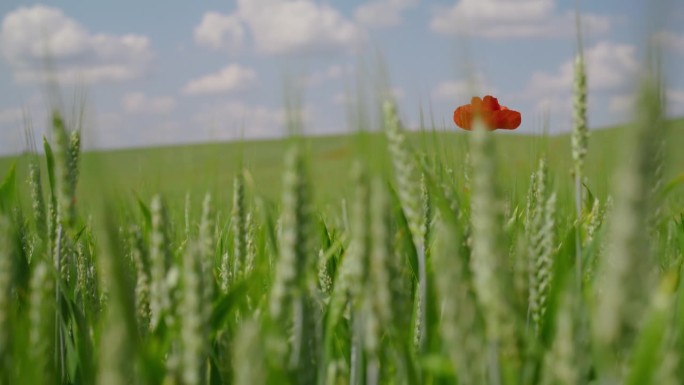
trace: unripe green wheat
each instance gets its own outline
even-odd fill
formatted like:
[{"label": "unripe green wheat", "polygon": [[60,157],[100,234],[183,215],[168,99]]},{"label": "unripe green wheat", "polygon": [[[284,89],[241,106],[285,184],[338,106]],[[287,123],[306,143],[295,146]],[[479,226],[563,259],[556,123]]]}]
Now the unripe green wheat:
[{"label": "unripe green wheat", "polygon": [[40,169],[39,165],[34,161],[29,162],[29,183],[31,191],[31,199],[34,218],[37,234],[41,241],[47,241],[47,221],[45,204],[43,196],[43,192]]},{"label": "unripe green wheat", "polygon": [[204,384],[203,374],[207,351],[206,352],[207,343],[206,338],[207,318],[209,314],[206,309],[210,304],[205,302],[206,277],[203,273],[203,259],[200,252],[201,248],[198,244],[190,243],[183,256],[182,298],[180,304],[181,346],[182,346],[181,357],[182,377],[184,385],[197,385]]},{"label": "unripe green wheat", "polygon": [[555,335],[551,348],[547,353],[544,359],[542,383],[550,385],[570,385],[586,383],[586,378],[588,371],[587,363],[590,361],[585,357],[585,353],[588,348],[586,344],[586,323],[582,323],[584,313],[576,292],[567,288],[563,292],[556,320],[556,326]]},{"label": "unripe green wheat", "polygon": [[[571,137],[572,155],[574,163],[575,198],[576,220],[578,227],[581,220],[583,200],[583,192],[582,188],[584,161],[587,153],[588,143],[588,130],[586,113],[587,109],[587,88],[584,57],[580,47],[580,51],[575,60],[574,74],[575,78],[574,85],[574,98],[573,102],[574,112],[573,117],[574,119]],[[582,287],[582,278],[584,271],[582,264],[582,249],[581,234],[577,230],[575,238],[575,243],[576,253],[575,257],[576,271],[576,277],[578,289]]]},{"label": "unripe green wheat", "polygon": [[[81,149],[81,140],[80,131],[74,130],[69,134],[68,159],[69,190],[71,195],[71,207],[72,211],[75,210],[75,203],[76,191],[79,174],[79,165]],[[75,217],[75,211],[71,213]]]},{"label": "unripe green wheat", "polygon": [[136,274],[135,297],[136,312],[138,321],[139,328],[142,332],[149,327],[151,314],[150,309],[150,284],[149,267],[147,261],[146,255],[144,255],[144,246],[142,234],[139,227],[134,226],[129,232],[131,252],[131,256],[135,269]]},{"label": "unripe green wheat", "polygon": [[234,179],[233,192],[233,205],[231,219],[233,234],[233,263],[231,268],[233,279],[236,279],[242,276],[246,255],[246,211],[245,202],[244,179],[242,170]]},{"label": "unripe green wheat", "polygon": [[615,204],[610,221],[607,250],[599,268],[598,280],[600,293],[596,302],[594,322],[594,337],[602,346],[623,349],[630,347],[634,334],[640,326],[643,315],[649,300],[654,281],[655,265],[654,253],[650,242],[649,215],[652,211],[653,205],[650,192],[653,185],[653,170],[663,125],[659,87],[649,79],[645,83],[640,95],[639,103],[641,110],[637,117],[636,123],[630,127],[626,133],[625,151],[627,155],[616,173],[614,196]]},{"label": "unripe green wheat", "polygon": [[206,320],[210,317],[211,309],[210,304],[212,304],[214,295],[216,281],[213,274],[214,270],[214,258],[215,254],[214,239],[214,230],[213,213],[210,194],[206,194],[202,206],[202,215],[200,223],[199,240],[199,253],[201,261],[201,274],[203,278],[203,300]]},{"label": "unripe green wheat", "polygon": [[251,211],[247,213],[246,220],[246,252],[245,269],[245,275],[252,271],[257,257],[257,247],[255,237],[255,226],[253,213]]},{"label": "unripe green wheat", "polygon": [[253,320],[247,320],[240,325],[239,330],[236,334],[233,356],[233,370],[235,374],[234,381],[235,384],[249,384],[258,385],[267,383],[267,371],[265,365],[265,353],[263,347],[263,341],[258,323]]},{"label": "unripe green wheat", "polygon": [[161,322],[165,312],[170,309],[171,304],[171,300],[167,282],[167,277],[168,265],[170,261],[170,254],[166,230],[166,213],[161,197],[158,195],[153,198],[151,206],[152,223],[150,255],[150,328],[154,330]]},{"label": "unripe green wheat", "polygon": [[369,227],[369,188],[367,178],[361,165],[357,163],[354,165],[352,178],[356,187],[352,207],[350,244],[344,257],[340,270],[343,277],[340,282],[345,284],[344,288],[349,298],[352,328],[351,355],[350,359],[351,365],[352,381],[361,381],[362,375],[361,365],[363,350],[363,343],[366,339],[364,331],[368,326],[367,321],[373,322],[373,314],[368,313],[369,308],[364,302],[370,298],[365,297],[365,287],[368,280],[368,255],[370,246]]},{"label": "unripe green wheat", "polygon": [[[402,299],[395,297],[392,286],[395,279],[400,279],[397,263],[393,260],[389,218],[389,206],[386,189],[381,179],[374,179],[371,188],[370,215],[371,226],[370,231],[371,247],[369,259],[369,289],[367,295],[371,297],[378,320],[377,325],[384,325],[390,335],[397,332],[391,326],[396,323],[396,317],[401,317],[393,310],[393,305],[398,305]],[[369,348],[374,351],[382,335],[381,330],[374,330],[369,335]],[[378,340],[372,342],[371,337]]]},{"label": "unripe green wheat", "polygon": [[531,191],[534,195],[529,203],[532,212],[528,214],[529,219],[526,229],[528,235],[530,272],[529,293],[529,309],[534,328],[537,334],[540,330],[546,307],[546,302],[550,289],[553,266],[553,257],[555,246],[555,193],[548,194],[548,172],[546,162],[542,158],[533,184],[535,190]]},{"label": "unripe green wheat", "polygon": [[414,318],[415,322],[414,335],[416,348],[421,351],[426,340],[425,329],[426,322],[425,305],[425,300],[427,293],[427,278],[425,264],[425,241],[427,224],[425,208],[425,199],[421,186],[418,172],[411,152],[407,146],[406,141],[394,103],[386,101],[383,106],[385,132],[388,140],[389,151],[394,171],[399,199],[411,233],[418,257],[418,288],[415,295],[416,302]]},{"label": "unripe green wheat", "polygon": [[189,192],[188,191],[185,195],[184,214],[184,225],[185,242],[186,242],[190,239],[191,225],[190,213],[191,209],[191,196]]},{"label": "unripe green wheat", "polygon": [[118,234],[112,223],[108,223],[104,228],[105,232],[98,257],[98,274],[100,285],[108,296],[99,340],[97,344],[97,360],[98,364],[95,384],[100,385],[125,385],[136,382],[135,362],[140,351],[137,346],[138,340],[136,331],[134,290],[127,278],[126,264],[123,252],[124,241],[118,238]]},{"label": "unripe green wheat", "polygon": [[68,133],[61,115],[55,111],[52,116],[52,130],[54,142],[54,147],[56,196],[57,206],[56,211],[58,220],[66,229],[70,229],[74,224],[75,217],[74,206],[73,182],[72,174],[77,175],[71,167],[77,163],[72,162],[73,156],[70,146]]},{"label": "unripe green wheat", "polygon": [[575,59],[574,76],[573,123],[573,128],[571,137],[572,153],[576,175],[576,179],[582,180],[582,173],[588,146],[588,137],[589,135],[587,121],[587,84],[583,54],[579,53]]},{"label": "unripe green wheat", "polygon": [[11,339],[12,331],[10,323],[10,316],[12,313],[11,287],[12,283],[12,243],[10,232],[11,231],[10,222],[4,215],[0,214],[0,384],[9,384],[11,368]]},{"label": "unripe green wheat", "polygon": [[54,293],[54,278],[51,273],[51,266],[44,260],[39,260],[34,269],[30,284],[29,340],[31,357],[33,361],[38,383],[43,384],[53,384],[56,378],[54,363],[54,343],[55,339],[54,316],[55,312]]},{"label": "unripe green wheat", "polygon": [[305,160],[298,147],[294,147],[287,153],[283,181],[283,190],[279,254],[270,294],[269,310],[271,319],[281,324],[283,329],[292,324],[290,337],[288,367],[299,383],[311,383],[316,376],[317,338],[317,326],[315,320],[316,311],[312,296],[316,290],[312,274],[315,270],[315,257],[317,252],[313,247],[311,230],[311,201],[308,178],[305,168]]},{"label": "unripe green wheat", "polygon": [[269,309],[272,317],[278,319],[284,315],[285,309],[295,297],[303,295],[306,288],[306,275],[314,258],[311,254],[309,214],[310,216],[310,209],[308,180],[305,174],[303,157],[299,149],[295,147],[288,152],[285,163],[285,173],[283,177],[283,190],[280,243],[280,255],[276,265],[276,270],[272,287]]},{"label": "unripe green wheat", "polygon": [[486,351],[483,332],[481,327],[482,317],[472,285],[470,269],[468,261],[468,257],[460,243],[462,239],[456,227],[439,220],[436,226],[432,255],[433,269],[435,273],[435,281],[439,296],[441,307],[441,313],[440,328],[449,357],[453,366],[457,373],[459,384],[470,385],[487,383],[486,376]]},{"label": "unripe green wheat", "polygon": [[[500,243],[502,223],[495,183],[495,167],[494,150],[491,135],[484,126],[484,122],[477,119],[471,137],[471,153],[473,165],[473,187],[471,201],[472,245],[472,255],[470,259],[474,287],[484,315],[491,362],[487,363],[490,369],[490,381],[500,381],[498,369],[501,363],[507,364],[514,368],[517,364],[517,352],[515,338],[516,318],[506,294],[512,286],[509,275],[505,270],[507,261]],[[499,364],[499,354],[507,358]]]}]

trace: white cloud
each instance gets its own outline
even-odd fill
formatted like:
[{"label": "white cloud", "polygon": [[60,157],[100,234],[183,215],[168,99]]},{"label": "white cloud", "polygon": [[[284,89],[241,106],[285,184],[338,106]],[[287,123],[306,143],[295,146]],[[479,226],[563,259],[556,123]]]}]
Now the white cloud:
[{"label": "white cloud", "polygon": [[333,104],[340,106],[340,105],[344,105],[355,102],[353,97],[352,97],[348,94],[343,92],[340,92],[333,95],[332,100]]},{"label": "white cloud", "polygon": [[[332,96],[332,103],[339,106],[350,105],[354,105],[359,103],[363,103],[365,99],[364,95],[360,95],[347,92],[338,92]],[[394,101],[398,102],[404,99],[406,94],[403,88],[396,86],[389,88],[389,94]]]},{"label": "white cloud", "polygon": [[666,112],[671,116],[680,116],[684,115],[684,90],[679,90],[671,89],[666,92],[666,98],[667,108]]},{"label": "white cloud", "polygon": [[350,65],[343,65],[335,64],[322,71],[316,71],[308,75],[301,78],[301,85],[308,87],[313,87],[321,85],[325,82],[340,79],[348,76],[353,73],[353,67]]},{"label": "white cloud", "polygon": [[122,99],[122,107],[124,111],[129,114],[166,114],[172,111],[176,105],[176,101],[173,97],[167,96],[163,96],[151,97],[142,92],[133,92],[125,95]]},{"label": "white cloud", "polygon": [[[18,154],[22,152],[25,148],[23,134],[21,128],[15,127],[11,127],[10,129],[6,129],[0,130],[0,156],[14,154]],[[4,178],[4,175],[0,174],[0,178]]]},{"label": "white cloud", "polygon": [[407,9],[418,4],[419,0],[373,0],[358,7],[355,11],[354,15],[356,21],[369,27],[380,28],[391,27],[399,25],[402,21],[402,17],[401,13]]},{"label": "white cloud", "polygon": [[678,53],[684,54],[684,35],[680,35],[672,32],[662,31],[653,35],[653,39],[655,43],[660,45],[663,49]]},{"label": "white cloud", "polygon": [[[625,94],[615,95],[610,99],[609,106],[610,111],[622,115],[628,114],[631,119],[636,107],[637,95],[633,93],[627,93]],[[672,89],[667,89],[665,93],[665,98],[666,112],[668,116],[679,116],[684,115],[684,90]]]},{"label": "white cloud", "polygon": [[[459,0],[451,7],[437,9],[430,23],[430,28],[435,32],[446,35],[466,34],[494,38],[556,37],[573,35],[576,29],[574,12],[570,11],[561,14],[557,12],[554,0]],[[604,33],[610,28],[611,20],[607,17],[584,13],[581,17],[582,29],[587,34]]]},{"label": "white cloud", "polygon": [[192,80],[185,85],[183,92],[187,94],[200,94],[223,93],[238,91],[245,89],[255,84],[258,80],[256,72],[252,69],[235,64],[231,64],[224,68],[218,72],[196,79]]},{"label": "white cloud", "polygon": [[608,107],[610,112],[621,115],[627,113],[632,110],[635,104],[635,95],[631,94],[618,94],[620,95],[615,95],[610,98]]},{"label": "white cloud", "polygon": [[[248,31],[258,52],[271,55],[321,53],[354,50],[365,38],[365,33],[358,25],[327,4],[320,4],[312,0],[237,0],[237,10],[228,16],[214,12],[214,18],[221,27],[204,28],[213,32],[204,37],[205,44],[215,44],[228,38],[223,35],[238,31],[237,23]],[[224,27],[229,23],[225,20],[230,20],[231,27]]]},{"label": "white cloud", "polygon": [[242,137],[249,138],[258,138],[275,137],[285,134],[286,113],[284,108],[272,108],[264,106],[249,105],[240,101],[224,101],[203,108],[195,115],[194,120],[201,130],[210,131],[214,137],[224,139],[234,139]]},{"label": "white cloud", "polygon": [[204,14],[201,23],[194,29],[194,37],[196,44],[216,50],[225,49],[234,50],[238,49],[242,46],[245,35],[244,27],[237,15],[223,15],[217,12],[208,12]]},{"label": "white cloud", "polygon": [[[588,87],[590,92],[620,89],[631,86],[640,69],[640,65],[636,55],[636,48],[632,45],[603,41],[585,51],[585,61]],[[526,93],[530,96],[548,95],[554,93],[571,93],[574,79],[574,58],[563,63],[556,73],[552,74],[541,72],[534,73],[531,79]]]},{"label": "white cloud", "polygon": [[81,81],[88,83],[107,81],[117,81],[139,77],[146,69],[152,57],[149,39],[140,35],[128,34],[119,36],[115,35],[92,33],[77,22],[67,16],[58,8],[37,5],[32,7],[22,7],[9,13],[4,17],[0,31],[0,49],[3,55],[14,71],[14,80],[22,84],[46,81],[46,72],[44,66],[46,55],[54,61],[55,67],[50,74],[63,82]]},{"label": "white cloud", "polygon": [[400,87],[393,87],[390,89],[390,93],[391,95],[395,100],[396,101],[403,99],[405,96],[405,91]]},{"label": "white cloud", "polygon": [[21,108],[8,108],[6,109],[0,110],[0,125],[17,123],[23,119],[23,112]]},{"label": "white cloud", "polygon": [[[600,108],[614,114],[629,101],[614,96],[628,93],[634,86],[635,80],[639,75],[641,66],[637,57],[636,49],[633,45],[603,41],[585,50],[585,68],[587,77],[589,116],[590,124],[596,124],[595,116],[600,124],[604,124],[607,115]],[[569,130],[572,119],[572,111],[575,58],[571,58],[564,62],[555,72],[536,72],[532,76],[521,96],[533,102],[537,112],[549,117],[552,130],[557,131]],[[606,100],[605,106],[599,104]],[[600,97],[596,98],[597,93]]]},{"label": "white cloud", "polygon": [[498,94],[498,89],[486,81],[481,73],[477,73],[472,80],[466,79],[443,81],[434,88],[431,95],[436,100],[444,100],[448,101],[461,100],[469,101],[471,96],[475,94],[488,95],[494,95]]}]

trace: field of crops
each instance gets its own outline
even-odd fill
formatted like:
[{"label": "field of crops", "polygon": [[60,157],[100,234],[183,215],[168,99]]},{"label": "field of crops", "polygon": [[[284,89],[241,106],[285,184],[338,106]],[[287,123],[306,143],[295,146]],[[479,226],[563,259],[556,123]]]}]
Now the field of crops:
[{"label": "field of crops", "polygon": [[0,384],[495,384],[680,384],[684,375],[684,282],[681,278],[684,253],[683,121],[664,121],[658,84],[645,81],[633,124],[586,135],[583,66],[578,62],[574,130],[570,136],[534,137],[488,131],[481,120],[472,132],[406,132],[390,99],[381,106],[382,132],[336,137],[81,153],[79,132],[56,111],[52,117],[51,140],[40,145],[45,151],[0,161],[0,316]]}]

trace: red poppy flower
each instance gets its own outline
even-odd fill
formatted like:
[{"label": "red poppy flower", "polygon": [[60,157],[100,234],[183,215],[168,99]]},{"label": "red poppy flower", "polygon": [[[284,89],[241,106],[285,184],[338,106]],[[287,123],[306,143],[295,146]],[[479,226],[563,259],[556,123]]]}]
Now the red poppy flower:
[{"label": "red poppy flower", "polygon": [[454,112],[454,123],[465,130],[471,130],[474,117],[479,115],[483,120],[488,130],[502,129],[513,130],[519,127],[521,123],[521,114],[517,111],[511,110],[504,106],[499,105],[497,98],[487,95],[482,99],[478,97],[473,97],[470,104],[459,106]]}]

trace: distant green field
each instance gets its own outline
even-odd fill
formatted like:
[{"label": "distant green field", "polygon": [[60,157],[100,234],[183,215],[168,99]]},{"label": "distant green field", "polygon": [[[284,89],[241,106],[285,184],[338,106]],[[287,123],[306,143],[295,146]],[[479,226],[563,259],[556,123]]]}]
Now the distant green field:
[{"label": "distant green field", "polygon": [[[221,206],[229,203],[233,178],[241,162],[254,182],[250,187],[252,192],[276,202],[279,197],[284,153],[290,141],[280,140],[217,143],[84,153],[81,165],[82,174],[79,183],[79,206],[86,208],[99,200],[104,189],[110,189],[128,200],[137,196],[147,202],[156,192],[161,192],[169,201],[182,202],[189,193],[194,207],[198,207],[203,194],[210,191]],[[383,135],[371,132],[360,139],[358,135],[346,135],[307,138],[315,198],[322,210],[331,202],[337,203],[351,191],[349,177],[351,165],[356,156],[374,156],[370,163],[382,170],[387,168],[385,144]],[[526,193],[529,177],[541,152],[547,152],[552,174],[558,187],[560,201],[571,200],[571,161],[569,135],[563,135],[546,138],[497,132],[496,145],[499,164],[498,173],[506,193],[521,198]],[[592,131],[586,169],[589,186],[596,195],[603,196],[609,191],[614,166],[627,155],[620,152],[622,126]],[[467,133],[451,131],[413,133],[410,138],[413,146],[427,148],[427,153],[446,160],[451,165],[456,179],[463,180],[464,155],[467,151]],[[684,173],[684,118],[670,121],[671,133],[668,141],[669,157],[668,178]],[[20,177],[25,176],[25,158],[0,158],[0,175],[4,175],[12,163],[16,160]],[[25,188],[27,184],[21,183],[19,188]]]}]

